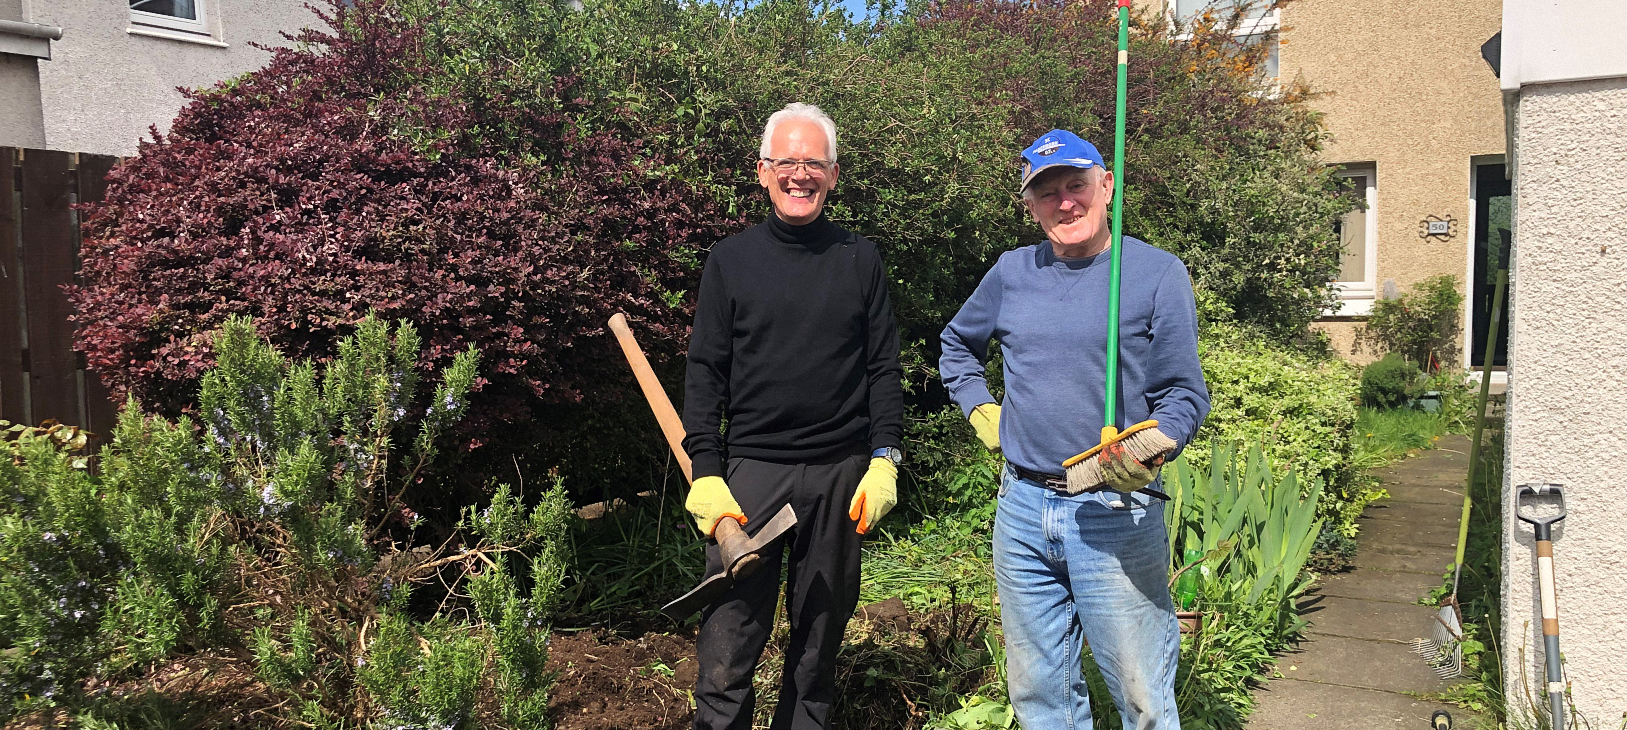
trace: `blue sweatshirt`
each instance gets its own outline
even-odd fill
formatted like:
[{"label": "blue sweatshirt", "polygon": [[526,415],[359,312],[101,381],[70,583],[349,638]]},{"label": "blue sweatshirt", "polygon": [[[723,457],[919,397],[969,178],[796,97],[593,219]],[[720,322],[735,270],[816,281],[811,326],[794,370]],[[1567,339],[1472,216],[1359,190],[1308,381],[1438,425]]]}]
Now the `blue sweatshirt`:
[{"label": "blue sweatshirt", "polygon": [[[1103,425],[1107,302],[1110,256],[1105,252],[1089,259],[1059,260],[1048,241],[1004,253],[942,333],[941,376],[951,396],[967,415],[978,405],[993,402],[984,374],[991,337],[1001,343],[1006,397],[1000,416],[1000,441],[1004,457],[1014,465],[1043,474],[1061,475],[1064,460],[1098,445]],[[1197,327],[1194,296],[1186,267],[1176,256],[1138,240],[1124,236],[1121,275],[1118,428],[1151,418],[1159,421],[1159,429],[1184,449],[1211,408],[1197,353]]]}]

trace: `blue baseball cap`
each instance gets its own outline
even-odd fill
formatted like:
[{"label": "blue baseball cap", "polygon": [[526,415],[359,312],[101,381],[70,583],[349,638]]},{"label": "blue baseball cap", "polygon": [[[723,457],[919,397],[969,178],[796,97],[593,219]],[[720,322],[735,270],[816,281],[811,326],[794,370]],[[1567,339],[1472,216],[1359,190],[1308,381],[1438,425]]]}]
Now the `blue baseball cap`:
[{"label": "blue baseball cap", "polygon": [[1102,156],[1091,143],[1066,130],[1054,129],[1041,136],[1022,152],[1023,170],[1019,191],[1025,190],[1031,181],[1041,172],[1052,167],[1067,166],[1085,169],[1096,167],[1105,167]]}]

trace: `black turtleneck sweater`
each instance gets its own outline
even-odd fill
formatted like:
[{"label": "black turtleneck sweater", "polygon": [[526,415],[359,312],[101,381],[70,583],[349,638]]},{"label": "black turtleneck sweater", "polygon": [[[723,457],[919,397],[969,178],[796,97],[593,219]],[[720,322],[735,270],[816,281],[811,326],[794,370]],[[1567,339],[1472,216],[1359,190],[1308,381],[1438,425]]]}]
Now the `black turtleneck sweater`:
[{"label": "black turtleneck sweater", "polygon": [[[806,226],[791,226],[771,213],[767,221],[715,244],[704,266],[688,355],[684,404],[685,448],[693,462],[693,477],[723,476],[725,457],[742,457],[781,463],[803,463],[901,445],[903,426],[902,370],[899,361],[899,343],[881,259],[874,243],[821,217]],[[720,433],[721,418],[727,416],[727,433]]]}]

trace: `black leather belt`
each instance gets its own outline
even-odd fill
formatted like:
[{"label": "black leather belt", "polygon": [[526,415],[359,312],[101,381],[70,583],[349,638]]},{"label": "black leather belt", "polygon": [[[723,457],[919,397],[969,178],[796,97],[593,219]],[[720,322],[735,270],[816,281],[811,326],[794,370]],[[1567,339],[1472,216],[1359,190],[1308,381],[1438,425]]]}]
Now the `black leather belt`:
[{"label": "black leather belt", "polygon": [[1064,475],[1045,474],[1029,470],[1012,463],[1007,463],[1019,479],[1036,483],[1051,489],[1065,493],[1067,489],[1067,483]]},{"label": "black leather belt", "polygon": [[[1007,461],[1007,463],[1019,479],[1032,482],[1055,491],[1065,494],[1070,494],[1065,476],[1041,473],[1029,470]],[[1170,497],[1166,493],[1148,486],[1138,490],[1164,501],[1169,501]],[[1116,491],[1104,486],[1084,491],[1088,492],[1103,491]]]}]

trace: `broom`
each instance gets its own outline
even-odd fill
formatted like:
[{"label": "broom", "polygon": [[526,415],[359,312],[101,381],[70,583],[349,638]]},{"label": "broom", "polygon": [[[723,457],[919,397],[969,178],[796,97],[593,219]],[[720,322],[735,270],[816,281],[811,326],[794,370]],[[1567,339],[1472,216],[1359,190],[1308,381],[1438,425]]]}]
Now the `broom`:
[{"label": "broom", "polygon": [[1128,41],[1130,0],[1118,0],[1117,9],[1119,23],[1115,115],[1115,157],[1113,165],[1114,188],[1112,202],[1106,374],[1104,421],[1099,445],[1064,462],[1068,492],[1074,494],[1105,487],[1106,479],[1099,456],[1105,448],[1121,442],[1129,457],[1148,465],[1174,451],[1175,442],[1156,429],[1157,420],[1148,420],[1133,425],[1120,432],[1116,426],[1116,408],[1118,376],[1120,292],[1122,243],[1123,166],[1125,143]]}]

